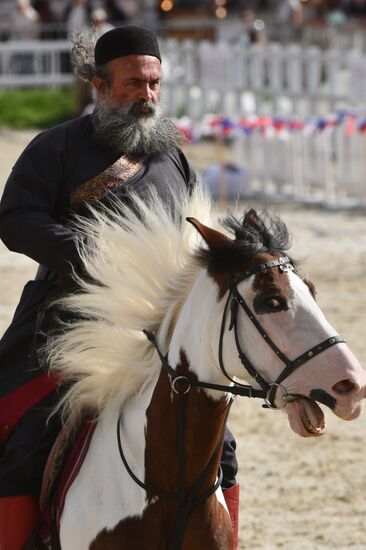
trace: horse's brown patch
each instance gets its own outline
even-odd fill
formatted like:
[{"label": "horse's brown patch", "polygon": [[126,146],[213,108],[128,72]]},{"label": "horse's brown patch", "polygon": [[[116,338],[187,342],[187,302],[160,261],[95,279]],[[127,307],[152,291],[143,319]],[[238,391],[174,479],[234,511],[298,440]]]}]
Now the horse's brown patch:
[{"label": "horse's brown patch", "polygon": [[[278,253],[274,254],[266,253],[261,253],[238,263],[230,273],[233,274],[243,273],[248,270],[261,264],[272,260],[281,256],[282,254]],[[219,270],[215,270],[215,271],[208,269],[208,273],[214,280],[217,284],[219,289],[219,300],[227,293],[229,286],[229,281],[224,272],[224,266]],[[275,274],[275,270],[269,270],[266,275],[259,274],[259,279],[257,274],[254,284],[264,284],[266,285],[274,281]],[[262,281],[260,283],[256,281]]]},{"label": "horse's brown patch", "polygon": [[[166,371],[162,369],[147,412],[146,444],[145,459],[146,468],[144,483],[163,492],[178,494],[178,446],[177,442],[178,424],[178,395],[172,392],[170,381]],[[153,492],[148,495],[148,503],[142,517],[127,518],[119,522],[113,530],[103,530],[92,543],[90,549],[97,550],[119,548],[127,548],[131,550],[170,550],[178,505],[177,499],[155,498]],[[217,401],[209,398],[204,391],[192,387],[186,395],[185,434],[185,464],[186,480],[185,485],[187,493],[200,475],[213,453],[219,439],[223,426],[227,404],[225,397]],[[233,550],[233,541],[230,518],[227,512],[217,500],[216,496],[212,495],[190,512],[185,529],[181,550]],[[217,456],[201,486],[196,497],[205,493],[214,483],[217,476],[222,448],[222,444]],[[185,353],[181,351],[181,361],[176,370],[180,375],[195,378],[190,369]]]},{"label": "horse's brown patch", "polygon": [[[142,517],[131,517],[121,521],[112,531],[103,530],[90,545],[90,550],[111,550],[115,549],[138,550],[172,550],[171,543],[176,510],[168,501],[159,500],[147,506]],[[214,497],[210,497],[206,503],[200,505],[192,512],[188,520],[183,539],[181,550],[233,550],[233,541],[228,514],[221,505],[214,502]]]}]

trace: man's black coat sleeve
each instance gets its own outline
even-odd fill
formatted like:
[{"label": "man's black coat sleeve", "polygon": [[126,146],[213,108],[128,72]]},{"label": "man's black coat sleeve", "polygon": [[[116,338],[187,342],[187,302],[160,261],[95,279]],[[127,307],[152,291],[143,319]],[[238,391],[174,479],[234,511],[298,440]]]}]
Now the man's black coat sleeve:
[{"label": "man's black coat sleeve", "polygon": [[58,139],[46,132],[36,137],[25,150],[16,163],[6,184],[0,207],[0,237],[10,250],[24,254],[41,264],[61,274],[65,274],[71,272],[71,267],[77,260],[76,234],[60,222],[61,216],[60,206],[63,202],[62,195],[65,191],[63,187],[64,161],[65,152],[62,147],[62,140]]}]

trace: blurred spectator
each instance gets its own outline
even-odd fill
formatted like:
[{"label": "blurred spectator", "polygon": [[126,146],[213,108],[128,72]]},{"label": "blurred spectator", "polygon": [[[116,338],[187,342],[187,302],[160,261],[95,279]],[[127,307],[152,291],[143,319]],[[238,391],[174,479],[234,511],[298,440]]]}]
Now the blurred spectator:
[{"label": "blurred spectator", "polygon": [[105,0],[104,3],[105,8],[108,14],[110,20],[114,22],[122,23],[128,20],[128,18],[125,13],[123,9],[118,5],[117,4],[115,0]]},{"label": "blurred spectator", "polygon": [[276,20],[282,39],[288,40],[290,41],[298,39],[304,23],[304,15],[302,6],[300,0],[280,0],[276,13]]},{"label": "blurred spectator", "polygon": [[[40,18],[36,10],[32,6],[29,0],[17,0],[15,11],[12,18],[12,31],[9,37],[13,40],[31,40],[39,38],[40,32]],[[34,72],[35,68],[34,64],[35,60],[33,54],[27,53],[18,53],[13,56],[11,61],[14,72],[20,74],[29,74]]]},{"label": "blurred spectator", "polygon": [[347,17],[352,18],[365,18],[366,16],[366,0],[346,0],[343,5],[343,10]]},{"label": "blurred spectator", "polygon": [[[76,33],[89,33],[91,26],[91,13],[92,9],[90,0],[69,0],[63,13],[62,20],[64,24],[65,37],[71,38]],[[62,72],[71,72],[71,66],[69,54],[63,54],[61,57]]]},{"label": "blurred spectator", "polygon": [[[76,83],[77,101],[77,108],[73,116],[75,117],[91,113],[94,109],[94,105],[93,90],[89,83],[77,77]],[[110,23],[108,21],[107,12],[102,8],[95,8],[91,14],[91,19],[93,38],[95,41],[103,34],[115,27]]]},{"label": "blurred spectator", "polygon": [[66,26],[66,30],[67,36],[71,36],[73,32],[78,31],[84,32],[89,30],[91,22],[91,13],[92,9],[90,0],[71,0],[65,10],[64,15],[64,21]]},{"label": "blurred spectator", "polygon": [[289,27],[296,28],[301,26],[303,22],[303,11],[302,6],[300,0],[281,0],[278,6],[276,16],[277,22],[281,25]]},{"label": "blurred spectator", "polygon": [[135,18],[138,14],[139,7],[139,3],[134,0],[105,0],[104,4],[107,11],[111,20],[115,23],[120,23],[127,22]]},{"label": "blurred spectator", "polygon": [[345,25],[346,25],[347,21],[347,17],[343,11],[339,9],[336,9],[329,12],[326,19],[327,22],[330,26],[340,28]]},{"label": "blurred spectator", "polygon": [[49,0],[33,0],[33,7],[37,12],[40,20],[41,26],[40,39],[54,39],[58,37],[57,28],[57,19],[54,13],[49,4]]},{"label": "blurred spectator", "polygon": [[40,18],[36,10],[32,6],[29,0],[17,0],[16,3],[15,11],[12,18],[12,29],[11,38],[15,40],[20,40],[35,39],[39,37],[40,29]]},{"label": "blurred spectator", "polygon": [[267,42],[265,28],[265,23],[261,19],[257,18],[254,11],[250,9],[245,9],[243,15],[243,31],[240,35],[238,43],[243,46],[246,47],[252,44],[260,44],[265,45]]},{"label": "blurred spectator", "polygon": [[250,173],[246,168],[242,168],[230,163],[226,163],[222,165],[214,164],[209,166],[202,174],[202,179],[206,184],[212,196],[216,200],[226,200],[235,201],[241,198],[242,194],[244,196],[247,191],[250,178]]},{"label": "blurred spectator", "polygon": [[91,15],[91,20],[94,33],[98,39],[102,34],[114,28],[112,24],[108,22],[108,18],[106,10],[103,8],[94,9]]}]

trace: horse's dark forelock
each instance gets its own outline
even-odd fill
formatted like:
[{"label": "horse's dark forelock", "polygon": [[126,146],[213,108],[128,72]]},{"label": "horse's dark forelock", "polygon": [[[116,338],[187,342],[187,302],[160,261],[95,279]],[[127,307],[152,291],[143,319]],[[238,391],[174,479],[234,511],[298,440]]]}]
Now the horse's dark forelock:
[{"label": "horse's dark forelock", "polygon": [[288,250],[291,244],[291,240],[285,223],[277,216],[264,212],[258,217],[253,217],[247,214],[240,221],[230,212],[220,223],[234,238],[225,245],[213,249],[201,248],[198,253],[198,257],[202,264],[210,270],[217,272],[223,272],[233,269],[239,263],[252,257],[261,252],[267,252],[272,254]]}]

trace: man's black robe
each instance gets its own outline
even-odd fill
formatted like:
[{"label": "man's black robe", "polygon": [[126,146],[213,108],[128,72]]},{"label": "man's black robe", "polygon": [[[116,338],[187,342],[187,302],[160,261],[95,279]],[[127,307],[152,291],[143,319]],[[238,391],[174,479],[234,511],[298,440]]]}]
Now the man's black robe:
[{"label": "man's black robe", "polygon": [[[75,213],[87,215],[86,204],[105,202],[112,194],[127,202],[131,190],[142,197],[153,187],[168,205],[171,193],[194,185],[195,175],[181,151],[174,150],[130,164],[123,157],[100,147],[94,140],[91,114],[56,127],[40,134],[29,144],[16,163],[6,185],[0,207],[0,237],[10,250],[25,254],[52,272],[67,276],[78,263],[77,238],[70,223]],[[51,281],[38,279],[26,283],[12,322],[0,342],[0,399],[40,374],[40,369],[34,362],[34,340],[37,315],[42,309],[47,299],[59,287]],[[45,412],[37,412],[36,408],[28,413],[12,433],[0,459],[0,495],[15,494],[38,494],[40,478],[49,445],[57,426],[49,425],[48,433],[44,425]],[[45,410],[54,403],[52,396],[43,402]],[[34,471],[27,474],[30,461]],[[21,448],[30,457],[25,460]],[[24,479],[19,478],[20,469],[24,474]],[[39,454],[38,448],[44,449],[43,456]],[[18,476],[19,483],[13,477]]]},{"label": "man's black robe", "polygon": [[[40,134],[27,147],[15,165],[5,187],[0,207],[0,237],[10,250],[24,254],[49,269],[61,275],[69,274],[78,261],[75,232],[69,227],[73,214],[81,212],[87,214],[82,204],[105,200],[112,193],[116,194],[123,200],[127,200],[130,190],[143,197],[148,188],[154,187],[168,203],[170,192],[193,185],[195,176],[182,152],[176,150],[133,164],[131,169],[123,173],[134,174],[126,180],[120,177],[115,169],[115,180],[112,188],[105,175],[121,156],[101,148],[93,139],[93,129],[89,115],[64,124]],[[33,280],[26,284],[12,323],[0,343],[0,398],[38,374],[33,365],[29,347],[33,335],[36,312],[56,285],[44,280]]]}]

